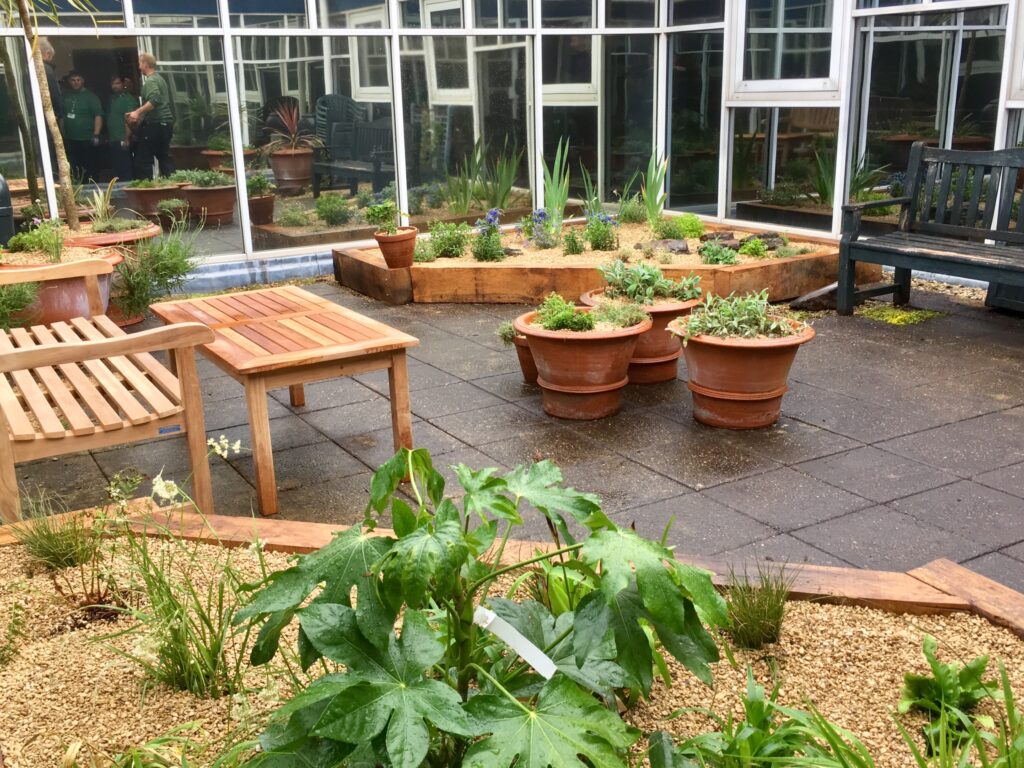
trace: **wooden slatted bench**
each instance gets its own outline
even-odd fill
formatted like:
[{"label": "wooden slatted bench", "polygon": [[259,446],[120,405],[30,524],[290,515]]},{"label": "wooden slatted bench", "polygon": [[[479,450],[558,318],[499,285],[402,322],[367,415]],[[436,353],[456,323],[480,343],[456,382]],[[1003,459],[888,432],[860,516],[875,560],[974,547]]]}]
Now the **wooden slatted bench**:
[{"label": "wooden slatted bench", "polygon": [[[908,303],[913,269],[986,281],[991,285],[1024,287],[1024,218],[1018,196],[1024,160],[1024,149],[989,151],[963,151],[932,148],[919,141],[911,149],[905,197],[844,205],[837,302],[839,314],[851,314],[856,299],[892,293],[895,304]],[[861,216],[867,209],[900,205],[899,231],[860,240]],[[857,261],[894,266],[894,284],[857,291],[854,280]]]},{"label": "wooden slatted bench", "polygon": [[[212,331],[197,323],[172,326],[128,335],[101,312],[97,276],[110,273],[113,267],[103,260],[90,260],[19,270],[0,270],[0,285],[84,277],[93,316],[0,332],[0,481],[0,520],[11,522],[22,517],[15,467],[16,463],[184,433],[192,466],[193,500],[204,513],[214,512],[201,396],[194,355],[195,347],[212,340]],[[151,352],[169,350],[178,375],[173,374]]]}]

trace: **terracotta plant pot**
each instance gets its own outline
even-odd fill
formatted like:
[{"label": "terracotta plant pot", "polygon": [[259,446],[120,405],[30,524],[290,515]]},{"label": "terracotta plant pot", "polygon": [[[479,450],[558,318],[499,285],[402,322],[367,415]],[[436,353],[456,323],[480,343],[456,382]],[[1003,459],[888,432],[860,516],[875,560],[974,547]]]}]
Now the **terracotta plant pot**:
[{"label": "terracotta plant pot", "polygon": [[703,334],[689,339],[684,349],[689,378],[688,387],[692,391],[694,419],[709,426],[733,429],[755,429],[769,426],[778,420],[783,396],[787,389],[788,374],[799,346],[811,340],[815,334],[813,328],[791,321],[799,332],[791,336],[776,338],[722,338]]},{"label": "terracotta plant pot", "polygon": [[158,224],[139,221],[146,225],[136,229],[119,232],[101,233],[94,234],[90,233],[80,233],[71,232],[65,236],[64,245],[70,247],[91,247],[100,248],[121,245],[132,245],[141,241],[151,239],[161,234],[161,228]]},{"label": "terracotta plant pot", "polygon": [[527,338],[538,372],[537,384],[543,389],[543,406],[546,413],[560,418],[580,420],[594,420],[612,415],[620,411],[622,389],[626,385],[629,363],[639,336],[651,328],[653,322],[649,319],[633,327],[608,331],[573,332],[569,331],[548,331],[531,324],[538,313],[530,312],[516,318],[513,324],[516,331]]},{"label": "terracotta plant pot", "polygon": [[385,261],[389,269],[406,268],[412,266],[418,229],[414,227],[400,227],[395,235],[389,235],[379,231],[373,233]]},{"label": "terracotta plant pot", "polygon": [[312,177],[313,153],[312,148],[280,149],[270,154],[270,163],[278,190],[282,195],[295,195],[300,194],[306,186],[310,185]]},{"label": "terracotta plant pot", "polygon": [[178,196],[179,185],[168,185],[162,187],[140,188],[126,187],[124,191],[128,208],[138,214],[154,220],[158,215],[157,206],[160,201]]},{"label": "terracotta plant pot", "polygon": [[185,204],[171,212],[159,211],[157,215],[159,223],[162,229],[168,230],[173,226],[175,219],[179,220],[188,216],[189,212],[188,204]]},{"label": "terracotta plant pot", "polygon": [[[50,324],[61,321],[67,321],[77,317],[86,317],[90,315],[88,298],[84,278],[68,278],[41,283],[36,301],[24,313],[23,318],[32,324]],[[104,312],[109,305],[110,289],[110,275],[100,275],[98,280]],[[115,267],[123,261],[123,255],[114,251],[109,252],[97,252],[95,258],[106,260]],[[0,264],[1,270],[21,270],[42,265],[46,262],[30,265],[12,265]]]},{"label": "terracotta plant pot", "polygon": [[262,195],[248,198],[248,203],[250,219],[251,224],[258,225],[264,225],[273,223],[273,221],[275,195]]},{"label": "terracotta plant pot", "polygon": [[536,386],[538,377],[538,371],[527,337],[516,335],[513,341],[525,383]]},{"label": "terracotta plant pot", "polygon": [[224,162],[229,157],[229,153],[225,151],[207,149],[201,151],[201,155],[205,160],[207,167],[212,171],[221,171]]},{"label": "terracotta plant pot", "polygon": [[198,187],[189,185],[180,190],[189,206],[190,214],[197,219],[205,219],[206,225],[219,225],[232,223],[236,196],[235,186]]},{"label": "terracotta plant pot", "polygon": [[141,313],[136,315],[125,316],[122,310],[118,307],[116,303],[111,303],[108,308],[107,315],[118,327],[124,328],[136,325],[144,321],[145,315]]},{"label": "terracotta plant pot", "polygon": [[[633,384],[647,384],[658,383],[674,380],[678,372],[678,359],[683,353],[676,338],[666,330],[668,325],[674,319],[689,314],[694,307],[701,303],[700,299],[686,301],[665,301],[652,305],[640,305],[652,318],[652,328],[639,337],[629,368],[629,382]],[[581,303],[587,306],[595,306],[603,295],[605,289],[597,289],[581,294]]]},{"label": "terracotta plant pot", "polygon": [[171,145],[170,150],[175,168],[182,169],[207,170],[207,160],[203,155],[204,147],[196,145]]}]

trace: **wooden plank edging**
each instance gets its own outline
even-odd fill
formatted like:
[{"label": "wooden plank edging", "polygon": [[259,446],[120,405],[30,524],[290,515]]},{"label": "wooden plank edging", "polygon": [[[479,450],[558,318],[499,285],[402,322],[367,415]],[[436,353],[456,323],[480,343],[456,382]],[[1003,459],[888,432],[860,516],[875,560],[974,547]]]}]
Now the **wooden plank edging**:
[{"label": "wooden plank edging", "polygon": [[910,576],[933,588],[958,597],[968,603],[971,611],[984,617],[994,624],[1007,628],[1024,639],[1024,595],[947,559],[938,559],[909,572]]}]

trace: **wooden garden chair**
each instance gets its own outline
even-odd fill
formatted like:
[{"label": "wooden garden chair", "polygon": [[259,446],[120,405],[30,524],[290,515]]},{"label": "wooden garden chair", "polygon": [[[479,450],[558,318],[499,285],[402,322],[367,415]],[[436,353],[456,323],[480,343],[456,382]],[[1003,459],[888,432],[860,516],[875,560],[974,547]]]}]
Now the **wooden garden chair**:
[{"label": "wooden garden chair", "polygon": [[[103,260],[88,260],[16,270],[0,270],[0,286],[24,282],[42,282],[79,277],[85,281],[91,316],[0,332],[0,520],[12,522],[22,518],[15,468],[16,463],[185,433],[192,470],[193,500],[202,513],[213,513],[212,491],[200,387],[194,355],[196,346],[214,341],[213,331],[199,323],[183,323],[129,335],[103,314],[98,277],[111,274],[113,267]],[[175,365],[175,374],[150,353],[166,349]]]}]

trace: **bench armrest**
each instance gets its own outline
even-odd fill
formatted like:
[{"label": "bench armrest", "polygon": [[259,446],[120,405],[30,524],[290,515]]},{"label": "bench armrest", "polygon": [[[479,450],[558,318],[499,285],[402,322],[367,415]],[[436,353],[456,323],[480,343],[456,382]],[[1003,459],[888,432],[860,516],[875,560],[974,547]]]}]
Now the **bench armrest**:
[{"label": "bench armrest", "polygon": [[863,211],[872,208],[887,207],[898,204],[903,205],[910,203],[913,198],[905,196],[904,197],[884,199],[845,204],[842,207],[843,212]]},{"label": "bench armrest", "polygon": [[862,220],[862,215],[865,210],[888,207],[895,205],[905,206],[914,201],[912,197],[905,196],[903,197],[844,204],[841,208],[842,214],[841,240],[845,242],[852,242],[859,238]]},{"label": "bench armrest", "polygon": [[111,263],[102,259],[85,259],[76,261],[28,266],[18,269],[10,269],[0,270],[0,286],[31,282],[43,282],[61,279],[96,276],[110,274],[113,270]]}]

